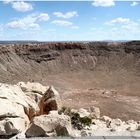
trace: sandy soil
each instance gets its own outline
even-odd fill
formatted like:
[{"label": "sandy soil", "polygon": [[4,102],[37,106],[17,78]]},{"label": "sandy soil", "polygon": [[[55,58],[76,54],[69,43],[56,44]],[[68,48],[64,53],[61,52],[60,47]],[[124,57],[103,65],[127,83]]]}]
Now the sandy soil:
[{"label": "sandy soil", "polygon": [[100,108],[103,116],[104,115],[110,116],[113,118],[119,118],[123,120],[128,120],[133,119],[139,121],[140,119],[140,88],[139,84],[140,82],[140,78],[137,76],[132,75],[127,73],[127,74],[122,73],[122,76],[119,72],[107,74],[100,72],[95,72],[93,73],[88,71],[84,71],[84,72],[69,73],[65,73],[57,75],[53,75],[53,76],[50,75],[45,78],[47,79],[41,82],[48,84],[49,85],[54,85],[59,92],[60,92],[61,96],[64,106],[65,106],[78,109],[79,108],[84,107],[82,108],[87,108],[91,106],[96,106]]}]

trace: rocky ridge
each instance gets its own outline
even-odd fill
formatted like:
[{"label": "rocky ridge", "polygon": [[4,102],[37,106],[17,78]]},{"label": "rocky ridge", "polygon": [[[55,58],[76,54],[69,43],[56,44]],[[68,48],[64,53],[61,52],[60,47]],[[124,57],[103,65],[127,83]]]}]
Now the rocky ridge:
[{"label": "rocky ridge", "polygon": [[93,106],[85,109],[81,108],[77,110],[68,108],[63,106],[61,100],[61,95],[51,86],[44,86],[38,83],[34,83],[26,82],[28,83],[20,82],[15,85],[6,84],[0,83],[0,103],[1,107],[0,114],[0,138],[19,138],[42,137],[69,137],[74,138],[72,137],[101,136],[101,135],[108,136],[132,136],[136,137],[140,136],[140,122],[132,120],[127,121],[123,121],[119,119],[112,119],[107,116],[101,116],[99,108]]},{"label": "rocky ridge", "polygon": [[47,75],[56,74],[67,72],[76,72],[86,70],[94,72],[97,71],[111,72],[116,71],[122,71],[122,70],[136,74],[140,69],[140,59],[139,61],[140,53],[140,41],[131,41],[127,42],[64,42],[32,43],[26,43],[4,44],[0,45],[0,82],[12,83],[16,84],[18,82],[22,79],[25,81],[36,80],[40,81],[44,79]]}]

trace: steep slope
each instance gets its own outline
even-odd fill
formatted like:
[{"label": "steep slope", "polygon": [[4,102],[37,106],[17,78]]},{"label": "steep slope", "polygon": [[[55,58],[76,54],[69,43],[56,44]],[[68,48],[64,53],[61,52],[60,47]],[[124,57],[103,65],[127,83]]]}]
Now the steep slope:
[{"label": "steep slope", "polygon": [[34,75],[39,75],[39,77],[44,78],[43,74],[44,75],[49,74],[54,74],[75,71],[87,70],[92,71],[109,71],[124,70],[136,73],[140,71],[140,42],[113,43],[101,42],[91,42],[83,43],[79,42],[73,43],[68,42],[60,43],[56,42],[56,43],[25,44],[5,45],[0,46],[0,68],[1,82],[13,82],[13,80],[10,81],[10,78],[18,79],[18,77],[28,80],[28,76],[29,77],[34,79]]}]

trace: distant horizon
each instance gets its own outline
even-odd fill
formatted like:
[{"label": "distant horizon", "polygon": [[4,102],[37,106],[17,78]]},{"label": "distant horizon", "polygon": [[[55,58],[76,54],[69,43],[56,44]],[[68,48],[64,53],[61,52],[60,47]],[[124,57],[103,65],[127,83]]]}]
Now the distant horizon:
[{"label": "distant horizon", "polygon": [[54,40],[49,41],[47,40],[0,40],[0,44],[2,42],[121,42],[134,41],[140,41],[140,40],[58,40],[60,41]]},{"label": "distant horizon", "polygon": [[100,41],[105,40],[139,40],[140,38],[140,1],[126,1],[104,0],[82,1],[21,1],[4,0],[0,2],[0,40],[27,40],[50,41],[91,41],[96,40]]}]

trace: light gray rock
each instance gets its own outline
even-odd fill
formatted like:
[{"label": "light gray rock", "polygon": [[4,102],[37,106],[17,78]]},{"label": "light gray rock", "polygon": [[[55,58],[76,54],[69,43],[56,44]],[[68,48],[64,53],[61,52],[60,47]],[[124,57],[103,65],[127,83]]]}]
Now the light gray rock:
[{"label": "light gray rock", "polygon": [[18,135],[15,135],[9,139],[26,139],[25,131],[26,132],[25,130],[23,131],[22,132],[17,134]]},{"label": "light gray rock", "polygon": [[90,115],[90,114],[86,109],[80,108],[78,111],[78,113],[80,117],[81,118],[85,117],[89,117]]},{"label": "light gray rock", "polygon": [[111,128],[110,131],[124,131],[125,129],[125,128],[121,120],[119,119],[112,119],[110,123],[110,126],[107,127]]},{"label": "light gray rock", "polygon": [[117,126],[117,127],[122,125],[122,121],[119,119],[112,119],[110,124],[110,128],[111,126],[112,128],[116,126]]},{"label": "light gray rock", "polygon": [[93,106],[89,108],[90,112],[90,117],[92,118],[99,119],[100,117],[100,109],[97,107]]},{"label": "light gray rock", "polygon": [[[18,113],[22,110],[25,110],[21,112],[23,113],[24,114],[26,113],[28,116],[30,118],[35,115],[39,112],[39,107],[37,103],[30,97],[25,94],[21,89],[20,86],[16,85],[2,84],[0,86],[0,94],[1,92],[0,97],[1,101],[0,104],[1,106],[5,106],[5,104],[7,104],[7,110],[5,108],[5,111],[11,110],[14,110],[12,111]],[[21,109],[17,108],[15,110],[15,106],[20,106]],[[0,112],[1,115],[2,111],[2,109]],[[7,102],[8,102],[10,103],[6,103]]]},{"label": "light gray rock", "polygon": [[13,117],[25,117],[26,114],[25,114],[23,106],[20,105],[14,102],[10,101],[6,99],[1,99],[0,97],[0,107],[1,105],[0,114],[0,118]]},{"label": "light gray rock", "polygon": [[136,131],[138,129],[138,125],[137,122],[134,121],[134,120],[130,120],[126,122],[129,126],[128,126],[127,130],[130,131]]},{"label": "light gray rock", "polygon": [[25,129],[29,124],[29,120],[39,112],[39,107],[37,103],[30,97],[25,94],[26,93],[22,91],[20,86],[18,85],[2,84],[1,82],[0,87],[0,107],[1,105],[0,114],[0,135],[3,136],[8,136],[19,133]]},{"label": "light gray rock", "polygon": [[49,87],[44,86],[39,83],[32,82],[34,83],[29,82],[25,83],[24,82],[20,82],[16,85],[19,85],[21,88],[23,92],[32,92],[37,93],[43,95],[46,91],[48,88]]},{"label": "light gray rock", "polygon": [[110,117],[106,116],[102,116],[100,119],[103,121],[107,122],[112,120]]},{"label": "light gray rock", "polygon": [[25,107],[28,107],[28,103],[26,101],[26,97],[24,93],[19,86],[16,85],[2,84],[0,86],[0,97],[1,99],[5,99],[6,101],[6,99],[10,101],[21,105]]},{"label": "light gray rock", "polygon": [[26,107],[26,111],[28,115],[29,113],[29,117],[30,119],[34,116],[39,115],[40,111],[39,104],[41,100],[42,97],[49,87],[41,85],[40,83],[36,83],[32,82],[34,83],[29,82],[25,83],[23,82],[19,82],[17,85],[20,87],[26,96],[26,98],[29,100],[27,101],[30,105],[30,108],[27,109]]},{"label": "light gray rock", "polygon": [[103,121],[98,119],[92,119],[92,123],[95,125],[99,126],[100,127],[106,127],[106,122]]},{"label": "light gray rock", "polygon": [[27,126],[28,122],[29,123],[27,118],[27,120],[23,118],[17,117],[15,118],[5,118],[4,120],[0,121],[0,136],[11,136],[19,133],[25,130]]},{"label": "light gray rock", "polygon": [[31,123],[29,127],[26,132],[26,136],[29,137],[39,137],[43,136],[44,138],[44,136],[48,137],[63,136],[68,136],[72,134],[72,129],[71,124],[70,117],[65,115],[60,115],[57,113],[53,112],[47,115],[43,115],[35,117],[34,118]]}]

